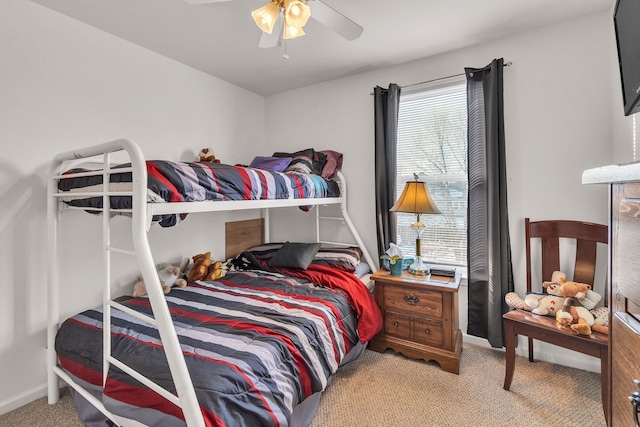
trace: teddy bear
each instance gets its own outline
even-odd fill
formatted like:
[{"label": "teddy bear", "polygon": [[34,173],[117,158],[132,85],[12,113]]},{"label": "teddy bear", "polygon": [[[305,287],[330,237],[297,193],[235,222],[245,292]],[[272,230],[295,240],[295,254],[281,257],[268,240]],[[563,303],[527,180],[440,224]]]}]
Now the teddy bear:
[{"label": "teddy bear", "polygon": [[551,281],[543,282],[543,287],[549,294],[560,295],[566,297],[573,297],[580,301],[581,305],[589,310],[593,310],[603,297],[600,294],[592,290],[591,285],[583,283],[568,281],[566,279],[566,275],[559,271],[554,271],[552,275]]},{"label": "teddy bear", "polygon": [[[179,266],[174,266],[167,263],[158,264],[157,269],[158,275],[164,294],[168,294],[173,286],[175,285],[182,288],[186,286],[187,282],[183,277],[184,276],[184,272],[189,263],[189,259],[185,257]],[[147,294],[146,287],[142,277],[138,275],[138,279],[134,286],[132,296],[137,297],[143,296]]]},{"label": "teddy bear", "polygon": [[199,153],[199,161],[202,162],[220,163],[220,160],[216,158],[213,152],[214,151],[209,148],[203,148]]},{"label": "teddy bear", "polygon": [[560,296],[533,292],[527,293],[523,300],[516,292],[510,292],[505,295],[505,301],[509,307],[529,311],[535,314],[544,315],[549,315],[554,316],[561,307],[564,302],[564,298]]},{"label": "teddy bear", "polygon": [[584,307],[573,305],[572,297],[568,297],[560,310],[559,309],[556,315],[556,321],[561,325],[568,326],[577,333],[583,335],[590,335],[592,331],[592,328],[595,324],[595,319],[592,313]]},{"label": "teddy bear", "polygon": [[[548,292],[557,295],[562,295],[566,297],[574,297],[580,301],[584,300],[591,289],[591,285],[583,283],[575,282],[566,280],[566,275],[559,271],[554,271],[550,282],[543,282],[543,287]],[[556,286],[560,288],[560,291],[556,290]],[[551,287],[551,292],[548,291]]]},{"label": "teddy bear", "polygon": [[608,333],[608,327],[604,324],[608,322],[608,311],[606,307],[594,308],[601,299],[599,294],[591,290],[591,286],[583,283],[567,281],[564,273],[557,271],[553,273],[551,281],[543,282],[543,287],[547,293],[528,293],[523,300],[514,292],[506,293],[505,301],[509,307],[527,310],[537,314],[555,316],[558,324],[568,326],[578,334],[590,335],[593,330],[604,333]]},{"label": "teddy bear", "polygon": [[529,292],[524,299],[520,298],[515,292],[510,292],[505,295],[505,301],[509,307],[522,309],[533,312],[535,314],[556,316],[559,310],[563,307],[566,298],[572,298],[572,302],[577,301],[588,310],[592,310],[602,297],[597,293],[591,290],[591,286],[587,284],[577,282],[567,281],[564,273],[555,270],[552,275],[551,281],[543,282],[543,287],[546,293]]},{"label": "teddy bear", "polygon": [[187,275],[187,281],[192,282],[200,280],[215,280],[224,276],[226,272],[224,264],[220,261],[215,261],[211,260],[211,252],[207,252],[202,254],[197,254],[192,257],[193,263]]}]

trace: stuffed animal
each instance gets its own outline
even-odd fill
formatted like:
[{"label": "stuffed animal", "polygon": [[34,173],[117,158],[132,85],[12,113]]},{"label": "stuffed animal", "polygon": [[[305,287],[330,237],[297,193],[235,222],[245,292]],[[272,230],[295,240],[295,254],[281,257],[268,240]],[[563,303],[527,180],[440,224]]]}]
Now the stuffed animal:
[{"label": "stuffed animal", "polygon": [[[185,279],[183,278],[185,269],[189,263],[189,259],[185,258],[179,266],[174,266],[167,263],[159,264],[157,268],[159,280],[164,293],[168,294],[173,286],[175,285],[179,287],[185,287],[187,283]],[[138,279],[134,286],[132,296],[137,297],[146,295],[147,293],[146,287],[142,277],[138,275]]]},{"label": "stuffed animal", "polygon": [[225,275],[226,271],[224,263],[220,261],[212,261],[210,257],[212,253],[207,252],[205,253],[192,256],[193,264],[187,276],[187,280],[190,282],[201,280],[215,280]]},{"label": "stuffed animal", "polygon": [[608,333],[608,327],[604,324],[608,322],[608,311],[606,307],[594,308],[602,297],[591,289],[590,285],[582,283],[567,281],[564,273],[556,271],[552,276],[552,281],[542,283],[547,294],[539,293],[528,293],[523,300],[514,292],[506,293],[505,301],[509,307],[527,310],[537,314],[554,316],[559,324],[568,326],[578,334],[590,335],[593,330],[604,333]]},{"label": "stuffed animal", "polygon": [[543,282],[543,288],[545,288],[548,293],[568,297],[575,297],[581,304],[583,306],[589,310],[593,309],[598,304],[602,298],[602,296],[591,289],[591,285],[577,282],[567,281],[564,273],[556,271],[552,275],[552,279],[548,282]]},{"label": "stuffed animal", "polygon": [[591,289],[591,285],[572,281],[567,281],[564,273],[556,271],[552,274],[552,278],[550,282],[543,282],[543,287],[548,293],[556,295],[561,295],[565,297],[573,297],[581,301],[585,299],[588,293]]},{"label": "stuffed animal", "polygon": [[556,321],[561,325],[569,326],[573,330],[579,334],[584,335],[590,335],[592,331],[592,327],[595,323],[595,319],[592,313],[584,307],[572,305],[573,296],[565,299],[565,302],[561,310],[558,311],[556,315]]},{"label": "stuffed animal", "polygon": [[592,329],[602,333],[608,334],[609,330],[608,325],[608,307],[598,307],[598,308],[590,310],[591,313],[594,317],[594,325],[592,325]]},{"label": "stuffed animal", "polygon": [[563,307],[566,298],[572,298],[572,301],[577,301],[588,310],[592,310],[601,299],[601,295],[591,290],[591,286],[583,283],[567,281],[564,273],[556,271],[552,275],[551,281],[543,282],[543,287],[547,293],[527,293],[524,299],[520,298],[516,293],[512,292],[505,295],[505,301],[509,307],[523,309],[537,314],[544,315],[556,316],[559,310]]},{"label": "stuffed animal", "polygon": [[216,158],[212,150],[208,148],[203,148],[199,153],[199,161],[202,162],[220,163],[220,160]]},{"label": "stuffed animal", "polygon": [[516,292],[510,292],[505,295],[505,301],[509,307],[533,312],[534,314],[555,316],[557,312],[562,306],[564,302],[564,298],[559,296],[539,293],[527,293],[523,300]]}]

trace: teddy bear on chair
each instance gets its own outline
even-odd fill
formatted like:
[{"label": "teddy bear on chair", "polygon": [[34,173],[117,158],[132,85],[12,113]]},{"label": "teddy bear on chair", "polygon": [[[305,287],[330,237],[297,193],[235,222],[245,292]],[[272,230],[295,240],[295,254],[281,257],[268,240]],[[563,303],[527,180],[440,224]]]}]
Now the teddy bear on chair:
[{"label": "teddy bear on chair", "polygon": [[[593,310],[596,304],[601,300],[601,296],[592,290],[590,285],[582,283],[567,281],[564,273],[557,271],[553,273],[551,281],[543,283],[543,287],[547,293],[528,293],[523,300],[514,292],[510,292],[505,295],[505,301],[509,307],[533,312],[534,314],[554,316],[559,324],[568,326],[577,333],[590,336],[592,329],[608,334],[608,328],[604,325],[606,321],[601,308]],[[597,321],[595,316],[597,310]]]}]

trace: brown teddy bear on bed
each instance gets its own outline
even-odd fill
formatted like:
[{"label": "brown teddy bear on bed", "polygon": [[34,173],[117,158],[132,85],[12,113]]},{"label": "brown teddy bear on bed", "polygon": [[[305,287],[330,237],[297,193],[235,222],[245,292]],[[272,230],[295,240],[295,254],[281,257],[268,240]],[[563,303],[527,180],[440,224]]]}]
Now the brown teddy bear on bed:
[{"label": "brown teddy bear on bed", "polygon": [[218,261],[212,261],[210,257],[211,253],[207,251],[206,253],[194,255],[192,258],[193,262],[192,266],[187,276],[187,282],[194,282],[200,280],[215,280],[225,275],[226,271],[222,262]]},{"label": "brown teddy bear on bed", "polygon": [[212,150],[208,148],[203,148],[199,153],[199,161],[202,162],[220,163],[220,160],[216,158]]}]

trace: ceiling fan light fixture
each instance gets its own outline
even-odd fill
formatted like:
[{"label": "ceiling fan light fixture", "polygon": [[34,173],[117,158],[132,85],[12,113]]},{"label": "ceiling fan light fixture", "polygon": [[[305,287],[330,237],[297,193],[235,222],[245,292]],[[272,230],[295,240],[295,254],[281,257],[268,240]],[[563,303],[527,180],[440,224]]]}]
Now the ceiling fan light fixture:
[{"label": "ceiling fan light fixture", "polygon": [[280,4],[276,1],[271,1],[259,9],[254,10],[251,14],[257,26],[264,32],[271,34],[277,19],[280,13]]},{"label": "ceiling fan light fixture", "polygon": [[284,0],[284,13],[287,23],[294,26],[301,30],[306,24],[308,20],[311,15],[311,11],[310,7],[306,4],[298,0]]},{"label": "ceiling fan light fixture", "polygon": [[287,23],[286,18],[285,21],[283,35],[283,39],[288,40],[286,39],[291,39],[305,35],[305,33],[302,27],[298,27]]}]

